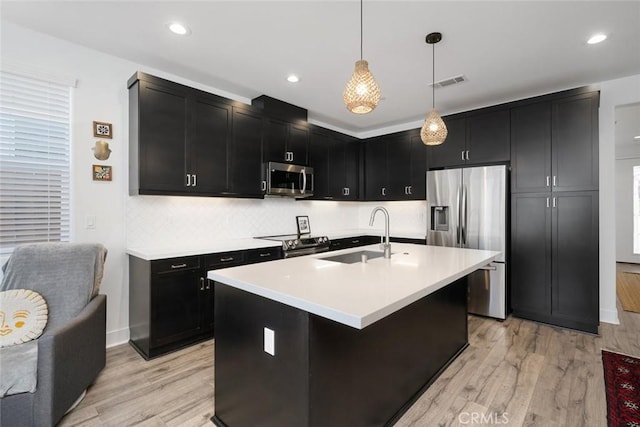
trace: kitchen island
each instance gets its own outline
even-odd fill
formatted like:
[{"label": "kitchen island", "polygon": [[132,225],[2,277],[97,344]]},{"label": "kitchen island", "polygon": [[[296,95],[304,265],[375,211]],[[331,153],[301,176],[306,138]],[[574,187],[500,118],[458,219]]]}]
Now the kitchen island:
[{"label": "kitchen island", "polygon": [[[215,282],[215,414],[212,420],[216,425],[232,427],[255,426],[380,426],[393,424],[437,376],[467,345],[467,288],[465,276],[496,258],[500,252],[393,243],[391,260],[374,256],[381,251],[376,245],[239,267],[210,271],[207,277]],[[370,253],[367,262],[359,262],[362,251]]]}]

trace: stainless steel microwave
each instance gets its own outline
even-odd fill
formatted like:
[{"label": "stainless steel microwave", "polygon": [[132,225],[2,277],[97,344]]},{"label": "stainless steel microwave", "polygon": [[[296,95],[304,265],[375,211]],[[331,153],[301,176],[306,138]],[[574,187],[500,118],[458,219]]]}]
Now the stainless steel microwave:
[{"label": "stainless steel microwave", "polygon": [[312,167],[282,163],[274,162],[265,163],[265,173],[264,190],[267,195],[275,195],[301,198],[313,196],[314,180],[314,175]]}]

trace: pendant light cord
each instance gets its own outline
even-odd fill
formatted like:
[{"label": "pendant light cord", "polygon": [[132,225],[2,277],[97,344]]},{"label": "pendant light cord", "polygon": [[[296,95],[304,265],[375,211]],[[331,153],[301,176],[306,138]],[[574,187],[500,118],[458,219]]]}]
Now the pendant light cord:
[{"label": "pendant light cord", "polygon": [[432,46],[432,97],[432,109],[435,109],[435,42]]},{"label": "pendant light cord", "polygon": [[360,22],[361,30],[360,34],[361,38],[360,48],[361,54],[361,61],[363,58],[363,0],[360,0]]}]

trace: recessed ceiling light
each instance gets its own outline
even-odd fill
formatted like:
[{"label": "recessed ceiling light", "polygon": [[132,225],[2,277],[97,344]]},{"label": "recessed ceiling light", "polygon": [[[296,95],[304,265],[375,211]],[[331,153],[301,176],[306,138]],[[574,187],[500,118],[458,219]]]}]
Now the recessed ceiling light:
[{"label": "recessed ceiling light", "polygon": [[600,33],[598,34],[596,34],[590,37],[587,42],[589,44],[595,44],[599,43],[603,41],[607,38],[607,35]]},{"label": "recessed ceiling light", "polygon": [[188,27],[187,27],[182,24],[175,22],[168,24],[168,27],[170,31],[176,34],[181,35],[189,35],[190,31]]},{"label": "recessed ceiling light", "polygon": [[640,140],[640,135],[637,135],[632,138],[635,140]]},{"label": "recessed ceiling light", "polygon": [[298,76],[294,74],[292,74],[287,77],[287,81],[291,83],[296,83],[300,80]]}]

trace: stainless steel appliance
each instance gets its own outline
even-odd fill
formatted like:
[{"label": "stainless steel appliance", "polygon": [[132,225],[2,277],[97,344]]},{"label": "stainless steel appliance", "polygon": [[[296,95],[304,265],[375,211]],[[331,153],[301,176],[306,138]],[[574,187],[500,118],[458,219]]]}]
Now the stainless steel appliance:
[{"label": "stainless steel appliance", "polygon": [[282,235],[258,237],[260,239],[270,240],[282,242],[284,257],[287,258],[324,252],[329,250],[330,246],[330,241],[328,237],[324,236],[320,236],[312,237],[308,235]]},{"label": "stainless steel appliance", "polygon": [[507,174],[506,165],[427,171],[427,244],[432,245],[493,250],[501,251],[502,255],[495,261],[481,268],[469,276],[469,312],[501,319],[506,319],[506,238]]},{"label": "stainless steel appliance", "polygon": [[312,167],[290,164],[274,162],[267,162],[264,168],[265,172],[264,189],[267,195],[273,195],[295,197],[308,197],[313,196],[314,180],[313,171]]}]

